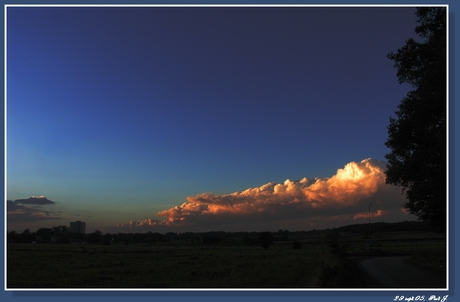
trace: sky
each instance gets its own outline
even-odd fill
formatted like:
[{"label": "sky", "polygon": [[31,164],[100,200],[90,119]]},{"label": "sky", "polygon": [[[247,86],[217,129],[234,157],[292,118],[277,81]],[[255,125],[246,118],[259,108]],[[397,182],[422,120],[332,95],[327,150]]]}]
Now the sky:
[{"label": "sky", "polygon": [[21,231],[61,225],[69,226],[71,221],[86,221],[86,232],[143,232],[309,230],[373,221],[393,222],[417,219],[402,209],[405,200],[399,188],[385,184],[387,126],[399,103],[411,87],[399,84],[393,62],[386,55],[402,47],[407,39],[415,36],[415,7],[370,7],[11,7],[7,8],[6,81],[6,166],[7,230]]}]

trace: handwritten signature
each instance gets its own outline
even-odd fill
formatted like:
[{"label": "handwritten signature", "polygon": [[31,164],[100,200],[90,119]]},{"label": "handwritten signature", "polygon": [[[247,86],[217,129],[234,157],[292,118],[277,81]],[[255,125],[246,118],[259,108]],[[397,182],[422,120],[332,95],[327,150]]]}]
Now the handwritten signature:
[{"label": "handwritten signature", "polygon": [[427,298],[424,296],[408,296],[410,297],[402,296],[395,296],[394,301],[404,301],[408,302],[413,301],[422,301],[420,302],[427,301],[435,301],[444,302],[448,299],[448,295],[441,296],[433,295],[432,295]]}]

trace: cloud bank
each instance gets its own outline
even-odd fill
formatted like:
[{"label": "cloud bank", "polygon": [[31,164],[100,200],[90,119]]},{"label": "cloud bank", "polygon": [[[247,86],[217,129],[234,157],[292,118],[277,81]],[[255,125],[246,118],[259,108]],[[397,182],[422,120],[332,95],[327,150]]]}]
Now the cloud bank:
[{"label": "cloud bank", "polygon": [[44,196],[37,197],[33,196],[27,199],[18,199],[14,201],[17,204],[25,204],[42,205],[51,204],[55,204],[55,202],[48,199]]},{"label": "cloud bank", "polygon": [[156,216],[163,216],[164,220],[147,219],[142,221],[132,221],[115,225],[115,229],[137,231],[179,231],[242,230],[247,231],[287,229],[296,230],[318,228],[347,224],[367,222],[368,218],[389,222],[414,219],[402,210],[402,205],[406,202],[399,188],[385,184],[385,175],[386,163],[373,159],[366,159],[360,162],[351,162],[345,165],[342,169],[338,169],[336,174],[329,178],[302,179],[298,181],[288,179],[283,183],[270,182],[259,187],[249,188],[244,191],[221,195],[206,193],[188,197],[182,205],[158,212]]},{"label": "cloud bank", "polygon": [[16,223],[35,222],[47,220],[54,220],[61,219],[59,216],[60,212],[55,212],[43,210],[41,206],[53,205],[56,203],[48,199],[44,196],[37,197],[33,196],[27,199],[7,200],[7,223]]}]

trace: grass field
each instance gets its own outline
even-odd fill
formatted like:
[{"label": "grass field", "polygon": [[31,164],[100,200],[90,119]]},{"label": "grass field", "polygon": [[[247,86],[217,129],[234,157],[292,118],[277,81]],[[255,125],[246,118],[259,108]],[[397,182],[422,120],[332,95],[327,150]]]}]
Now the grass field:
[{"label": "grass field", "polygon": [[252,248],[202,248],[187,248],[175,247],[171,248],[107,247],[90,247],[80,248],[67,246],[63,249],[41,245],[21,248],[16,247],[8,249],[7,262],[7,288],[262,288],[309,287],[315,272],[319,269],[321,255],[308,255],[305,250],[267,250]]},{"label": "grass field", "polygon": [[[205,246],[201,244],[164,244],[114,245],[108,246],[96,245],[44,244],[7,244],[7,289],[60,288],[127,288],[156,289],[185,288],[306,288],[329,287],[359,287],[359,281],[356,276],[355,268],[332,252],[329,237],[323,235],[294,238],[289,238],[288,242],[277,242],[266,251],[260,247],[234,246]],[[408,254],[419,255],[413,259],[438,267],[445,259],[445,237],[431,233],[399,233],[377,235],[370,239],[352,234],[341,233],[337,241],[341,247],[346,246],[347,256],[368,256],[384,254]],[[303,241],[302,249],[293,249],[292,240]]]}]

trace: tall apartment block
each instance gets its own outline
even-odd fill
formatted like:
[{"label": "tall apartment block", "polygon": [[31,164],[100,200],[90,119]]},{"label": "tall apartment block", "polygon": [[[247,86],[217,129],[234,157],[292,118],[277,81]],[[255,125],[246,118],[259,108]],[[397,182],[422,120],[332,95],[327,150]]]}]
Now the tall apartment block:
[{"label": "tall apartment block", "polygon": [[75,222],[70,222],[70,228],[69,230],[70,232],[79,233],[85,234],[86,223],[85,222],[77,221]]}]

